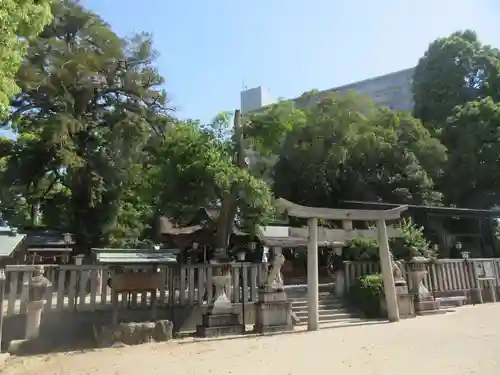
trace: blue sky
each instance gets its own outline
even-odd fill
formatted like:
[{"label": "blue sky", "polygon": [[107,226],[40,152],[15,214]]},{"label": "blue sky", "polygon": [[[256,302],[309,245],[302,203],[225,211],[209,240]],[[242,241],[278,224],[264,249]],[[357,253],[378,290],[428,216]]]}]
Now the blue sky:
[{"label": "blue sky", "polygon": [[156,47],[161,55],[158,61],[159,70],[166,79],[166,88],[181,117],[197,118],[207,121],[222,110],[232,110],[239,107],[239,95],[244,83],[248,88],[261,85],[266,86],[274,97],[292,97],[314,88],[325,89],[370,77],[414,66],[432,39],[447,35],[456,30],[469,28],[477,31],[482,41],[500,47],[500,1],[496,0],[278,0],[214,0],[210,1],[166,0],[83,0],[83,4],[99,14],[122,36],[141,31],[153,32]]},{"label": "blue sky", "polygon": [[272,0],[197,0],[82,0],[83,4],[102,16],[120,36],[125,36],[135,32],[145,31],[153,33],[156,48],[160,53],[158,67],[166,80],[166,88],[180,116],[210,120],[217,112],[239,108],[239,95],[244,83],[248,88],[260,85],[266,86],[274,97],[292,97],[314,88],[324,89],[413,66],[432,40],[457,30],[469,28],[477,31],[482,41],[500,48],[500,1],[496,0]]}]

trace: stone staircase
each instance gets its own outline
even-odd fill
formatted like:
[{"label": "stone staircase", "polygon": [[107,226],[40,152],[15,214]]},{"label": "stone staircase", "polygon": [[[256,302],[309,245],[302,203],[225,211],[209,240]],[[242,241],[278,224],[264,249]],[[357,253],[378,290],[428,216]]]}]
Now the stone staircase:
[{"label": "stone staircase", "polygon": [[[346,308],[342,300],[329,292],[334,287],[330,284],[321,284],[319,288],[319,318],[320,326],[330,326],[357,325],[368,322],[362,315],[351,311]],[[307,285],[295,285],[285,287],[289,302],[292,304],[292,311],[297,320],[295,325],[306,325],[308,320],[308,312]]]}]

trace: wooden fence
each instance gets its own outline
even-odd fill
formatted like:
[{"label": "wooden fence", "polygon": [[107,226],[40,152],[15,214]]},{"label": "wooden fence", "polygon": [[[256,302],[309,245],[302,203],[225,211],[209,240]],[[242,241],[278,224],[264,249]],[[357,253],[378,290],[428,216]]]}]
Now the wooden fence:
[{"label": "wooden fence", "polygon": [[[427,264],[427,276],[422,281],[428,290],[436,292],[458,292],[475,288],[482,289],[486,286],[482,283],[488,282],[493,283],[497,289],[500,285],[500,259],[475,259],[466,260],[457,259],[439,259],[436,263]],[[380,273],[380,262],[344,262],[345,266],[345,290],[346,292],[361,275]],[[486,264],[492,265],[493,278],[483,278],[478,274],[477,269],[482,267]],[[403,263],[403,276],[405,279],[408,269],[408,264]]]},{"label": "wooden fence", "polygon": [[[47,291],[45,297],[46,302],[45,311],[93,311],[112,308],[111,291],[107,283],[114,271],[109,266],[91,265],[62,265],[60,266],[45,266],[45,275],[51,282],[52,286]],[[213,301],[214,295],[211,280],[215,265],[198,264],[194,265],[175,265],[158,267],[165,280],[162,287],[157,292],[157,305],[161,307],[170,307],[190,305],[199,305]],[[231,266],[231,283],[226,292],[233,303],[253,303],[257,301],[258,295],[258,287],[263,283],[267,270],[267,264],[236,263]],[[4,313],[9,316],[27,312],[26,306],[29,296],[29,288],[28,283],[36,266],[28,265],[6,266],[6,287],[5,300],[3,304]],[[147,307],[151,297],[150,291],[141,293],[120,293],[118,297],[121,306],[129,306],[133,308]],[[145,267],[130,267],[133,272],[142,272],[152,269]]]}]

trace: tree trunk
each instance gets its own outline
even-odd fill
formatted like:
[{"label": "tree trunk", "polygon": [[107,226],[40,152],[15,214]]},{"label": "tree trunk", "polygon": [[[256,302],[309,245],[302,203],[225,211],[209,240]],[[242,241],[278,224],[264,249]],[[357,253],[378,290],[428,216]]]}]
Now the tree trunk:
[{"label": "tree trunk", "polygon": [[[237,205],[238,193],[237,189],[233,189],[230,193],[226,195],[223,199],[219,216],[217,221],[216,242],[215,240],[216,249],[227,249],[229,245],[229,241],[237,211]],[[244,169],[248,167],[245,160],[243,140],[241,126],[241,114],[239,110],[235,110],[234,121],[234,138],[236,153],[235,158],[235,163],[239,168]]]}]

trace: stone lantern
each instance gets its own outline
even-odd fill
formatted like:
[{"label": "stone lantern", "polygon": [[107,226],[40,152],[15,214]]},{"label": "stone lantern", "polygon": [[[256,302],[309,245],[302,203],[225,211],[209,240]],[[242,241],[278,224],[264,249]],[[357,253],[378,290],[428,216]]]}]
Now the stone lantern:
[{"label": "stone lantern", "polygon": [[411,291],[416,295],[420,295],[420,287],[424,278],[427,274],[427,267],[428,259],[422,256],[414,256],[409,263],[409,267],[411,284]]},{"label": "stone lantern", "polygon": [[38,337],[41,321],[41,315],[46,302],[44,298],[47,291],[52,285],[50,281],[43,275],[44,269],[40,266],[33,271],[33,275],[30,280],[26,283],[29,288],[29,299],[27,303],[26,339],[33,339]]},{"label": "stone lantern", "polygon": [[423,256],[414,256],[409,263],[409,269],[411,284],[411,290],[416,298],[415,309],[417,314],[426,311],[439,310],[439,302],[433,298],[424,284],[423,281],[427,274],[427,266],[429,262],[429,259]]}]

